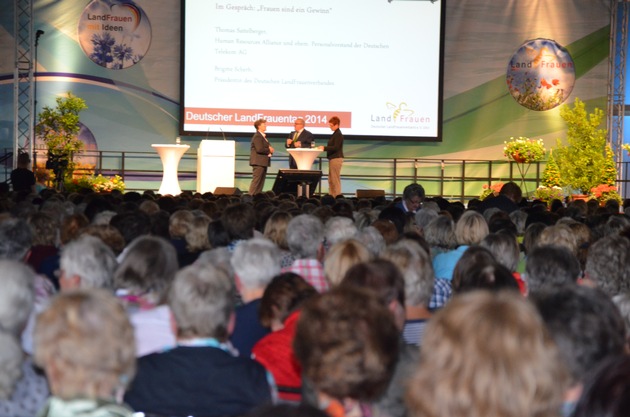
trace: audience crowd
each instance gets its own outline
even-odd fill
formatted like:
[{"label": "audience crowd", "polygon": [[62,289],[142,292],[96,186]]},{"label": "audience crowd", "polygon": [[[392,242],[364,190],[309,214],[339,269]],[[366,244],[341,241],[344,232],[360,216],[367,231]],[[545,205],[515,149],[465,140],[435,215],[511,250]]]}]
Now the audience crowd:
[{"label": "audience crowd", "polygon": [[630,416],[630,203],[525,201],[517,184],[507,183],[497,197],[460,203],[426,195],[422,185],[410,184],[400,198],[297,197],[273,192],[237,196],[185,193],[175,197],[149,192],[59,193],[49,189],[0,194],[0,417],[186,417],[263,416],[354,417],[616,417]]}]

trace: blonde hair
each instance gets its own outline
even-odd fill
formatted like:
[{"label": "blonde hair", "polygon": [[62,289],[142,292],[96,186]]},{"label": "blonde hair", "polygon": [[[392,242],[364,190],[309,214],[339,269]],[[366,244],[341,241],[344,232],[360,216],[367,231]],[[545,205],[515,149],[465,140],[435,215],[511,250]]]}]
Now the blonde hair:
[{"label": "blonde hair", "polygon": [[471,245],[478,244],[489,232],[488,224],[483,216],[476,211],[468,210],[462,215],[455,225],[455,235],[458,245]]},{"label": "blonde hair", "polygon": [[190,229],[185,234],[185,240],[187,244],[187,250],[191,252],[197,252],[209,249],[211,248],[208,236],[208,226],[211,221],[209,217],[205,215],[196,216],[192,219]]},{"label": "blonde hair", "polygon": [[288,225],[292,218],[291,214],[285,211],[275,211],[269,218],[265,224],[263,235],[270,240],[283,250],[289,250],[286,234]]},{"label": "blonde hair", "polygon": [[170,215],[169,222],[169,233],[172,238],[184,238],[186,234],[191,227],[193,221],[194,215],[189,210],[181,209]]},{"label": "blonde hair", "polygon": [[39,315],[35,329],[35,362],[46,371],[51,390],[54,395],[66,400],[80,397],[92,399],[111,399],[131,381],[135,373],[135,344],[133,328],[123,307],[115,297],[104,290],[92,289],[65,292],[54,298],[46,310]]},{"label": "blonde hair", "polygon": [[559,416],[564,391],[568,384],[568,374],[555,344],[547,332],[541,319],[533,305],[516,292],[498,292],[475,291],[455,297],[431,319],[424,333],[422,355],[407,392],[407,400],[411,417],[534,417]]},{"label": "blonde hair", "polygon": [[366,246],[356,239],[348,239],[335,244],[332,246],[326,255],[324,263],[324,274],[331,287],[337,286],[343,279],[346,273],[352,266],[361,262],[365,262],[371,260],[371,255]]},{"label": "blonde hair", "polygon": [[573,254],[577,256],[577,252],[578,246],[575,232],[572,231],[571,227],[565,224],[557,224],[555,225],[546,227],[541,233],[537,243],[538,246],[549,245],[553,245],[565,247],[570,250]]}]

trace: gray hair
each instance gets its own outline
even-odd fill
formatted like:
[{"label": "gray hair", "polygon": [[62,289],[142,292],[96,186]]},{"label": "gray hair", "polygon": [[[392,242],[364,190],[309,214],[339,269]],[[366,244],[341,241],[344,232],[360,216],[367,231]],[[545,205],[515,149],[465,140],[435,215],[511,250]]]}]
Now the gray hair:
[{"label": "gray hair", "polygon": [[21,261],[24,259],[30,248],[33,240],[32,231],[30,227],[25,220],[21,219],[10,218],[0,223],[0,259],[7,259]]},{"label": "gray hair", "polygon": [[277,246],[272,242],[265,238],[253,238],[240,243],[236,246],[230,263],[244,288],[253,289],[265,288],[274,276],[279,274],[281,270],[280,263],[281,254]]},{"label": "gray hair", "polygon": [[630,257],[627,256],[630,252],[630,242],[627,238],[616,235],[612,235],[603,238],[594,243],[589,249],[586,262],[585,271],[586,277],[596,282],[598,287],[602,289],[608,296],[613,296],[630,290]]},{"label": "gray hair", "polygon": [[453,249],[457,247],[457,242],[455,234],[455,224],[451,218],[447,216],[438,216],[425,226],[423,236],[431,248]]},{"label": "gray hair", "polygon": [[286,237],[288,246],[292,254],[298,259],[312,259],[316,258],[318,250],[323,241],[324,236],[323,227],[321,220],[313,215],[306,214],[302,214],[291,219],[287,226]]},{"label": "gray hair", "polygon": [[111,220],[117,213],[114,211],[109,210],[105,210],[96,214],[92,220],[91,224],[94,225],[109,225]]},{"label": "gray hair", "polygon": [[176,276],[171,289],[168,302],[175,319],[179,338],[206,337],[212,337],[222,341],[228,338],[228,326],[233,309],[233,288],[232,281],[223,270],[208,264],[194,264],[179,271]]},{"label": "gray hair", "polygon": [[231,264],[232,252],[226,247],[219,247],[202,252],[194,263],[202,265],[209,264],[222,269],[226,272],[231,279],[235,278],[234,277],[234,270]]},{"label": "gray hair", "polygon": [[327,243],[331,246],[338,242],[352,238],[356,236],[358,231],[357,228],[352,220],[346,217],[338,216],[334,216],[327,221],[325,225],[324,233]]},{"label": "gray hair", "polygon": [[22,362],[24,358],[19,337],[28,319],[33,307],[34,299],[34,287],[35,273],[28,267],[20,262],[9,260],[0,260],[0,269],[2,273],[0,284],[3,288],[0,292],[0,347],[0,370],[0,399],[9,399],[17,382],[22,376]]},{"label": "gray hair", "polygon": [[513,222],[516,227],[518,235],[521,236],[525,233],[527,219],[528,215],[525,211],[521,210],[513,210],[509,215],[510,220]]},{"label": "gray hair", "polygon": [[361,230],[355,238],[364,244],[374,258],[378,257],[385,248],[386,244],[383,236],[376,228],[372,226],[368,226]]},{"label": "gray hair", "polygon": [[507,268],[511,272],[515,272],[520,258],[520,249],[516,237],[508,233],[493,233],[488,235],[481,241],[479,245],[489,250],[492,254],[497,262]]},{"label": "gray hair", "polygon": [[424,232],[425,229],[430,222],[439,216],[438,212],[432,209],[428,209],[423,207],[423,208],[417,211],[414,216],[417,227]]},{"label": "gray hair", "polygon": [[433,291],[435,280],[431,258],[419,244],[410,239],[402,239],[386,248],[382,256],[396,265],[402,272],[405,282],[405,290],[406,304],[410,306],[419,306],[428,307]]},{"label": "gray hair", "polygon": [[81,288],[96,288],[113,289],[113,275],[117,265],[116,257],[111,249],[100,239],[96,237],[88,235],[83,235],[67,244],[63,249],[61,253],[60,264],[60,268],[66,276],[79,276],[81,279]]}]

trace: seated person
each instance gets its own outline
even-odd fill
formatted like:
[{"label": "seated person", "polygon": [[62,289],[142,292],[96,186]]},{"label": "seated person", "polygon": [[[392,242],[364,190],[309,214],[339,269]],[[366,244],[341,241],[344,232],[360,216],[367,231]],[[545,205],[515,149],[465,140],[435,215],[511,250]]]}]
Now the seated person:
[{"label": "seated person", "polygon": [[150,414],[173,416],[232,416],[241,415],[260,405],[270,403],[275,396],[275,384],[269,385],[272,380],[263,366],[249,358],[238,356],[228,341],[234,322],[233,285],[226,273],[208,264],[189,266],[179,271],[174,280],[168,300],[177,334],[177,348],[160,353],[151,354],[138,359],[138,374],[124,398],[135,410]]}]

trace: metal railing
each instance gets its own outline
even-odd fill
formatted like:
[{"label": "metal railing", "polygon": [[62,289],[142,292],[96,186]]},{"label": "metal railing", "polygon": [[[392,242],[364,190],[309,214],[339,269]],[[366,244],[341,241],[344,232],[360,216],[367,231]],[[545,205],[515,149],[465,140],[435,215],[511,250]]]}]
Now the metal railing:
[{"label": "metal railing", "polygon": [[[516,162],[503,160],[438,159],[426,158],[358,158],[352,157],[343,159],[342,184],[344,194],[353,196],[357,189],[383,190],[389,198],[401,195],[405,185],[416,182],[422,184],[429,196],[438,195],[451,200],[467,201],[480,195],[484,187],[499,182],[516,181],[530,196],[539,185],[544,163],[534,163],[527,166],[519,166]],[[162,176],[162,166],[158,155],[153,152],[99,151],[85,150],[74,156],[78,166],[74,174],[101,174],[105,176],[120,175],[127,185],[127,190],[140,191],[148,189],[158,190]],[[178,175],[182,190],[195,192],[197,175],[197,154],[189,151],[180,160]],[[248,162],[249,155],[236,155],[235,186],[244,190],[248,188],[252,175]],[[279,169],[288,168],[288,157],[274,157],[273,165],[268,172],[265,189],[270,189]],[[630,196],[630,184],[628,161],[617,165],[620,172],[627,174],[618,182],[622,196]],[[327,180],[328,163],[326,158],[320,157],[313,163],[313,169],[323,171],[322,182]],[[33,160],[39,166],[43,166],[46,158],[45,150],[36,150]],[[325,190],[320,183],[315,193],[322,194]],[[523,168],[528,168],[527,174],[522,175]],[[5,181],[8,176],[5,164]]]}]

